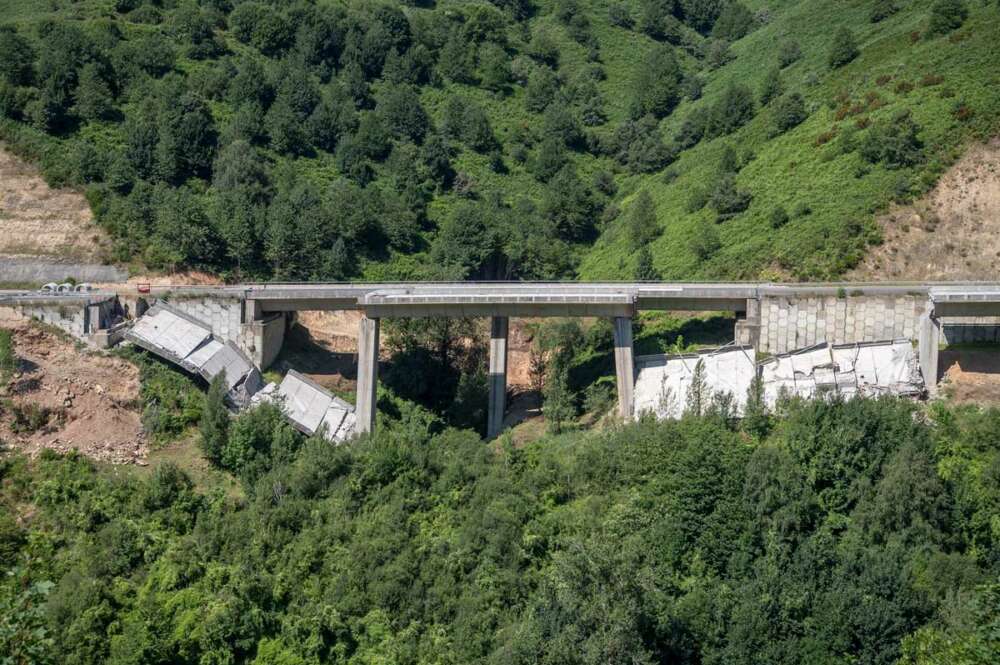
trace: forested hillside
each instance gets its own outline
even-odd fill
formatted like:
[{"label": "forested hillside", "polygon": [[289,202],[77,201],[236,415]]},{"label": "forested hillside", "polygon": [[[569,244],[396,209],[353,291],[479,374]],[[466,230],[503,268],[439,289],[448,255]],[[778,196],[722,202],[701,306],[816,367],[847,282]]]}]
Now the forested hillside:
[{"label": "forested hillside", "polygon": [[672,423],[643,422],[598,434],[578,433],[539,441],[522,448],[485,446],[472,432],[441,431],[440,423],[409,407],[375,438],[332,450],[322,439],[303,440],[270,408],[243,415],[217,437],[222,462],[243,480],[244,500],[198,491],[178,468],[164,465],[142,480],[127,472],[97,469],[82,457],[0,458],[0,566],[9,573],[0,583],[0,652],[11,663],[253,663],[257,665],[456,663],[650,664],[659,663],[985,664],[998,662],[1000,605],[1000,411],[933,409],[929,415],[903,400],[785,403],[780,418],[747,418],[737,427],[722,408]]},{"label": "forested hillside", "polygon": [[187,0],[0,0],[0,136],[18,152],[40,162],[50,182],[84,187],[98,220],[116,240],[112,259],[164,270],[191,266],[254,279],[479,278],[832,277],[852,266],[878,234],[873,212],[926,190],[968,141],[995,133],[1000,115],[1000,3],[975,0],[854,0],[834,3],[703,0],[457,0],[393,2]]}]

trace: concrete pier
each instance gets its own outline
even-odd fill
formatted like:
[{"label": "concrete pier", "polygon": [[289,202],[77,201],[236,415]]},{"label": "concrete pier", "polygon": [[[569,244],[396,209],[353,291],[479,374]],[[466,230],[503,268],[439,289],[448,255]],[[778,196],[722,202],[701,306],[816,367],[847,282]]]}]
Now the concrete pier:
[{"label": "concrete pier", "polygon": [[490,440],[501,433],[505,410],[507,383],[508,341],[509,317],[497,316],[491,318],[491,334],[489,352],[489,394],[487,436]]},{"label": "concrete pier", "polygon": [[358,433],[373,432],[375,425],[378,373],[379,343],[379,337],[380,319],[374,318],[362,317],[359,324],[357,388],[356,410],[357,424],[356,429]]},{"label": "concrete pier", "polygon": [[634,360],[632,330],[632,317],[615,317],[613,323],[616,378],[620,416],[625,420],[631,419],[633,412],[634,390]]},{"label": "concrete pier", "polygon": [[934,395],[937,390],[938,360],[941,331],[940,321],[935,315],[933,303],[929,302],[926,309],[920,320],[918,339],[918,350],[921,372],[929,394]]}]

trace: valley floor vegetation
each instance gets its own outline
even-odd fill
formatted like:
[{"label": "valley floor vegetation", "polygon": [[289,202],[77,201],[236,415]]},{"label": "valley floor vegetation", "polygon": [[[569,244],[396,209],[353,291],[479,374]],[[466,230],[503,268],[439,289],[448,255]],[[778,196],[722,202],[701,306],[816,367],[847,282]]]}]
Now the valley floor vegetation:
[{"label": "valley floor vegetation", "polygon": [[562,434],[525,445],[486,444],[473,432],[446,428],[430,413],[401,400],[376,436],[342,447],[300,436],[270,407],[243,415],[228,425],[206,418],[201,428],[220,462],[242,481],[243,498],[228,497],[220,490],[197,491],[184,471],[167,464],[144,476],[97,465],[79,456],[1,457],[0,466],[0,652],[11,663],[251,663],[255,664],[364,663],[989,663],[1000,656],[1000,410],[917,405],[888,397],[877,400],[786,402],[776,414],[736,421],[719,408],[673,422],[644,421],[599,432]]}]

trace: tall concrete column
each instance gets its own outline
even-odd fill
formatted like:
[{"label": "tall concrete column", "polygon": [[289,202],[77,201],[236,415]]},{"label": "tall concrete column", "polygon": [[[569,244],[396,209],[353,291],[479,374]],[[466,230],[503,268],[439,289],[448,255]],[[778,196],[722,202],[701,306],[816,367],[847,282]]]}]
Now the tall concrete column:
[{"label": "tall concrete column", "polygon": [[356,414],[357,420],[356,428],[358,433],[372,432],[375,426],[379,347],[379,319],[364,316],[360,319],[358,341],[358,360]]},{"label": "tall concrete column", "polygon": [[623,420],[631,420],[633,416],[634,390],[634,365],[632,327],[632,317],[614,317],[614,346],[617,388],[618,392],[619,413]]},{"label": "tall concrete column", "polygon": [[938,365],[938,357],[941,332],[940,321],[934,316],[933,303],[928,303],[926,310],[920,319],[918,345],[919,361],[922,375],[929,394],[934,395],[937,389]]},{"label": "tall concrete column", "polygon": [[489,353],[489,395],[487,436],[490,440],[501,433],[505,409],[507,382],[508,342],[509,321],[507,317],[496,316],[491,318],[491,335]]}]

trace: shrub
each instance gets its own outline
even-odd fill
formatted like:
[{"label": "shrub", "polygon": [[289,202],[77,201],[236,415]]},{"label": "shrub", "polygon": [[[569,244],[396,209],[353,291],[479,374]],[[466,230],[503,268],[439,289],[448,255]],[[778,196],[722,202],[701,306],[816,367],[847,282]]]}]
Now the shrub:
[{"label": "shrub", "polygon": [[711,108],[706,126],[706,135],[713,137],[728,134],[740,128],[753,118],[755,111],[753,95],[749,87],[740,83],[731,82],[717,102]]},{"label": "shrub", "polygon": [[894,0],[874,0],[869,16],[871,22],[876,23],[881,21],[896,13],[899,9]]},{"label": "shrub", "polygon": [[17,360],[14,348],[13,335],[12,331],[7,329],[0,329],[0,381],[6,381],[17,367]]},{"label": "shrub", "polygon": [[823,145],[827,143],[835,137],[837,133],[836,127],[830,128],[830,130],[823,132],[816,137],[814,143],[817,147]]},{"label": "shrub", "polygon": [[937,0],[932,6],[928,27],[927,36],[932,37],[946,34],[956,29],[962,25],[968,16],[968,10],[964,0]]},{"label": "shrub", "polygon": [[774,128],[777,133],[781,133],[795,127],[804,121],[808,116],[805,106],[804,100],[800,94],[796,92],[792,92],[779,98],[775,104],[772,113]]},{"label": "shrub", "polygon": [[852,32],[847,27],[841,27],[835,35],[832,42],[828,56],[828,63],[831,69],[842,67],[852,61],[859,55],[859,51],[856,40]]},{"label": "shrub", "polygon": [[797,41],[793,40],[785,40],[779,48],[778,57],[779,66],[784,69],[797,61],[802,57],[801,49]]},{"label": "shrub", "polygon": [[773,209],[769,217],[770,226],[774,229],[779,229],[789,222],[789,216],[784,207],[779,205]]},{"label": "shrub", "polygon": [[648,114],[658,117],[663,117],[670,113],[679,101],[682,72],[672,49],[666,46],[656,47],[651,56],[642,62],[636,73],[632,105],[631,109],[633,117],[639,117]]},{"label": "shrub", "polygon": [[890,169],[901,168],[918,164],[923,158],[923,144],[918,135],[921,127],[913,120],[909,110],[904,110],[895,114],[891,119],[873,124],[860,148],[860,155],[870,163],[880,162]]},{"label": "shrub", "polygon": [[720,177],[712,194],[709,201],[711,207],[715,209],[718,214],[717,221],[724,221],[746,210],[751,202],[752,196],[749,192],[738,187],[735,178],[735,174],[727,173]]},{"label": "shrub", "polygon": [[721,247],[721,242],[717,231],[712,224],[702,223],[689,240],[689,248],[696,257],[701,261],[705,261],[718,252]]},{"label": "shrub", "polygon": [[768,72],[762,84],[759,97],[761,106],[764,106],[783,93],[783,87],[779,68],[774,68]]},{"label": "shrub", "polygon": [[712,28],[712,36],[718,39],[723,39],[731,42],[739,39],[746,35],[752,28],[754,24],[753,15],[748,8],[739,2],[728,2],[724,6]]},{"label": "shrub", "polygon": [[608,13],[609,22],[613,25],[627,29],[633,28],[634,23],[634,19],[628,6],[622,2],[615,2],[609,6]]}]

